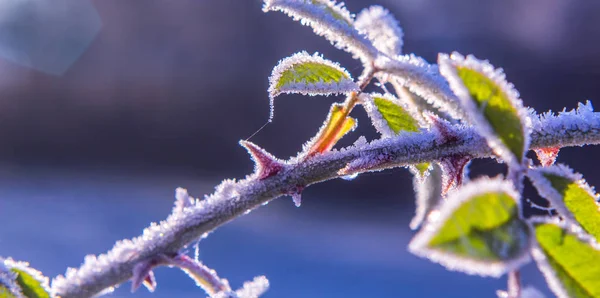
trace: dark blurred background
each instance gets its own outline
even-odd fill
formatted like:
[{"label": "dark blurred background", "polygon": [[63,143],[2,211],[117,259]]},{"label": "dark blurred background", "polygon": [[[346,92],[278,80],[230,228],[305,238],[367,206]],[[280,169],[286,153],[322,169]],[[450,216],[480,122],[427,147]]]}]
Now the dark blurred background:
[{"label": "dark blurred background", "polygon": [[[268,76],[278,60],[301,50],[322,52],[326,58],[342,63],[356,78],[362,69],[357,61],[281,13],[261,13],[261,1],[219,0],[137,1],[39,0],[21,1],[3,0],[0,9],[0,255],[28,261],[51,277],[63,273],[67,266],[78,266],[85,254],[106,252],[116,240],[136,236],[149,222],[163,219],[170,211],[176,186],[186,187],[194,197],[210,193],[214,185],[224,178],[242,178],[254,167],[237,141],[249,137],[268,119]],[[494,290],[505,287],[505,280],[474,277],[445,271],[442,267],[406,253],[406,246],[412,235],[407,226],[415,208],[410,175],[405,169],[362,175],[353,181],[335,180],[305,189],[302,208],[296,209],[288,198],[280,199],[219,229],[200,244],[202,259],[235,287],[257,275],[266,274],[272,286],[266,297],[494,297]],[[434,63],[438,53],[456,51],[487,59],[504,70],[520,92],[525,103],[539,111],[573,109],[580,100],[600,104],[600,2],[552,0],[466,1],[402,0],[348,1],[346,6],[355,14],[368,5],[383,4],[398,18],[405,32],[405,53],[413,52]],[[275,120],[251,139],[282,159],[294,155],[319,128],[332,102],[341,98],[289,96],[277,98]],[[125,284],[113,297],[198,297],[204,294],[176,270],[158,269],[158,290],[151,296],[143,289],[131,296]],[[584,174],[590,184],[600,184],[596,147],[563,149],[558,159]],[[351,144],[362,134],[370,140],[378,137],[363,111],[355,110],[360,126],[340,143]],[[524,268],[523,279],[551,297],[534,265]],[[492,160],[478,160],[471,167],[473,175],[503,172]],[[534,199],[536,195],[528,185],[526,195]]]}]

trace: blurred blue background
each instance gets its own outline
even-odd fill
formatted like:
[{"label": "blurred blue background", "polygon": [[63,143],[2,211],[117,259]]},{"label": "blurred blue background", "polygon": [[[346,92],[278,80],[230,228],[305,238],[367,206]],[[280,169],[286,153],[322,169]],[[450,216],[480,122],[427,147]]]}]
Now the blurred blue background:
[{"label": "blurred blue background", "polygon": [[[86,254],[106,252],[117,239],[136,237],[149,222],[164,219],[170,211],[176,186],[186,187],[197,198],[207,194],[223,178],[240,178],[252,171],[253,165],[237,141],[253,134],[268,118],[267,78],[279,59],[301,50],[317,51],[347,67],[356,78],[360,73],[360,64],[304,27],[280,13],[262,13],[260,1],[219,0],[123,1],[55,0],[51,6],[47,0],[4,0],[0,2],[0,236],[0,255],[28,261],[51,277],[80,264]],[[301,209],[295,207],[289,198],[281,198],[223,227],[201,242],[201,259],[235,287],[257,275],[266,275],[272,283],[266,297],[494,297],[495,290],[505,288],[505,280],[475,277],[446,271],[440,266],[408,254],[405,248],[413,233],[407,228],[415,206],[410,174],[404,169],[361,175],[352,182],[337,180],[306,188]],[[383,4],[398,18],[405,31],[405,53],[413,52],[434,63],[438,52],[458,51],[486,59],[503,68],[526,104],[540,111],[570,109],[586,99],[600,105],[600,2],[551,0],[510,1],[347,0],[347,8],[356,13],[368,5]],[[281,96],[277,99],[275,121],[251,139],[282,159],[293,156],[318,129],[334,99],[330,97]],[[112,297],[203,297],[203,293],[180,271],[160,267],[156,273],[159,284],[154,295],[143,289],[130,295],[128,283],[116,291]],[[559,159],[583,174],[592,185],[600,183],[596,147],[562,149]],[[360,127],[341,141],[342,145],[352,143],[362,134],[370,140],[378,137],[363,111],[354,111]],[[523,271],[523,283],[534,285],[551,297],[536,267],[529,264]],[[503,172],[492,160],[478,160],[471,167],[473,176]],[[527,185],[526,196],[537,197]]]}]

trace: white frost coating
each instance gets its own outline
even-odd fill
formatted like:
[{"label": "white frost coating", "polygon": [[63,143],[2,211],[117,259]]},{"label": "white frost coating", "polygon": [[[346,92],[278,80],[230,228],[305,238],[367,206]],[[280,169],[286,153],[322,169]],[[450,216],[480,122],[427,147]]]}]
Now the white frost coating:
[{"label": "white frost coating", "polygon": [[342,3],[337,3],[332,0],[317,0],[318,4],[312,4],[313,1],[303,0],[264,0],[263,12],[274,11],[281,11],[296,20],[301,22],[301,24],[310,26],[317,35],[322,36],[329,40],[333,45],[350,53],[356,58],[359,58],[365,66],[370,63],[378,54],[377,50],[364,35],[360,34],[354,27],[352,17]]},{"label": "white frost coating", "polygon": [[5,262],[6,260],[0,257],[0,287],[4,287],[8,292],[17,297],[22,297],[21,289],[20,288],[16,281],[17,274],[11,271],[10,272],[10,268],[6,266]]},{"label": "white frost coating", "polygon": [[[359,91],[359,87],[353,80],[350,74],[342,67],[339,64],[323,58],[319,53],[309,54],[305,51],[303,51],[281,60],[273,70],[269,80],[269,88],[268,90],[270,98],[270,114],[269,121],[272,120],[274,112],[274,98],[283,93],[297,93],[310,96],[321,95],[327,95],[342,94],[357,91]],[[284,72],[294,68],[292,67],[305,63],[316,63],[331,67],[344,74],[347,78],[343,78],[338,82],[333,82],[327,83],[322,80],[317,83],[300,82],[288,83],[278,87],[277,86]]]},{"label": "white frost coating", "polygon": [[399,85],[406,88],[411,92],[421,97],[435,107],[457,119],[462,119],[463,115],[459,101],[450,88],[445,78],[440,75],[437,65],[427,63],[423,58],[411,54],[409,55],[401,55],[393,58],[385,57],[378,57],[375,61],[375,67],[388,76],[384,81],[394,81]]},{"label": "white frost coating", "polygon": [[[142,235],[131,240],[118,241],[110,251],[99,256],[87,256],[79,269],[69,268],[64,276],[55,277],[52,284],[53,291],[64,298],[89,297],[109,287],[120,284],[131,278],[133,266],[137,263],[158,254],[175,253],[207,233],[229,221],[241,216],[245,210],[250,210],[286,193],[290,187],[300,184],[307,186],[312,184],[339,177],[338,170],[348,163],[366,164],[376,158],[383,158],[374,168],[365,167],[363,171],[373,171],[430,161],[455,154],[469,154],[475,157],[489,157],[492,152],[473,128],[461,128],[455,130],[458,143],[440,147],[435,132],[428,131],[386,139],[373,141],[371,143],[318,155],[306,160],[296,159],[283,167],[280,173],[271,179],[261,181],[252,175],[238,181],[226,180],[216,188],[216,192],[198,201],[191,207],[185,208],[183,212],[170,215],[165,221],[149,226]],[[543,119],[532,135],[533,148],[552,147],[560,143],[564,146],[578,146],[600,143],[600,113],[593,113],[588,130],[584,133],[571,125],[555,123],[557,130],[545,129],[548,122],[560,121]]]},{"label": "white frost coating", "polygon": [[[546,298],[546,296],[540,291],[536,288],[532,286],[527,286],[522,289],[521,290],[520,296],[517,298]],[[507,291],[500,290],[496,292],[498,297],[499,298],[511,298],[508,293]]]},{"label": "white frost coating", "polygon": [[268,289],[270,285],[268,279],[264,276],[259,276],[250,281],[244,283],[242,288],[236,291],[237,298],[255,298],[259,297],[265,293]]},{"label": "white frost coating", "polygon": [[[11,258],[1,260],[4,261],[0,265],[0,273],[5,269],[11,270],[14,269],[22,271],[29,275],[39,282],[42,288],[48,293],[52,293],[49,284],[49,278],[44,276],[41,272],[35,269],[30,267],[28,262],[15,261]],[[12,289],[20,289],[20,287],[15,284],[16,288]]]},{"label": "white frost coating", "polygon": [[568,224],[579,225],[573,214],[569,211],[564,202],[562,195],[552,186],[550,181],[543,174],[549,174],[565,178],[575,183],[584,190],[592,197],[596,199],[596,204],[599,210],[600,208],[600,204],[597,202],[599,197],[596,193],[593,187],[588,184],[580,173],[576,173],[566,165],[562,164],[558,164],[548,167],[536,167],[528,170],[527,175],[534,186],[540,195],[545,198],[551,203],[551,207],[555,208],[559,214],[565,218],[570,223]]},{"label": "white frost coating", "polygon": [[[536,241],[532,246],[531,254],[536,263],[546,280],[548,286],[557,297],[558,298],[570,298],[566,290],[561,283],[559,278],[556,276],[556,272],[548,262],[548,260],[543,250]],[[534,217],[529,220],[531,225],[540,224],[553,224],[561,228],[566,232],[577,237],[582,242],[588,244],[593,248],[600,251],[600,246],[591,236],[584,233],[581,228],[561,220],[556,217],[551,218],[545,217]]]},{"label": "white frost coating", "polygon": [[[490,262],[480,261],[450,254],[444,251],[433,249],[428,246],[429,242],[453,214],[455,210],[475,196],[491,192],[502,192],[514,199],[520,213],[520,205],[519,194],[514,188],[511,182],[502,179],[501,177],[491,178],[486,177],[471,182],[451,193],[446,200],[444,200],[436,210],[432,211],[425,226],[416,234],[409,244],[409,251],[418,256],[427,258],[444,266],[448,269],[454,271],[460,271],[472,275],[499,277],[504,274],[520,267],[530,261],[528,250],[524,250],[520,255],[514,258],[496,262]],[[529,235],[518,235],[520,236],[529,238]]]},{"label": "white frost coating", "polygon": [[193,197],[189,196],[187,189],[182,188],[178,187],[175,192],[176,192],[175,196],[176,198],[172,212],[175,213],[181,212],[186,208],[191,206],[195,203],[195,199]]},{"label": "white frost coating", "polygon": [[[512,84],[507,82],[504,72],[501,68],[497,69],[486,60],[479,60],[471,55],[465,57],[455,51],[450,56],[441,53],[438,57],[438,63],[440,68],[440,72],[448,81],[451,88],[460,100],[462,107],[471,123],[476,127],[481,135],[487,140],[489,145],[494,151],[499,156],[513,168],[518,169],[522,167],[524,157],[529,148],[532,125],[528,110],[524,108],[518,93]],[[505,94],[517,111],[523,129],[524,139],[524,145],[523,156],[515,156],[504,144],[499,138],[472,98],[469,92],[456,72],[456,67],[464,67],[475,71],[489,78]]]},{"label": "white frost coating", "polygon": [[403,32],[397,20],[390,14],[388,10],[380,6],[371,6],[371,7],[363,9],[358,15],[355,22],[355,26],[359,31],[361,33],[365,34],[377,49],[388,56],[393,57],[401,54],[403,43]]},{"label": "white frost coating", "polygon": [[420,177],[420,173],[414,173],[413,182],[416,198],[416,208],[415,215],[410,223],[410,228],[414,230],[418,229],[428,215],[438,204],[442,200],[443,182],[443,169],[436,163],[432,163],[430,166],[430,170],[426,173],[425,177]]},{"label": "white frost coating", "polygon": [[417,112],[400,100],[392,95],[388,93],[384,94],[376,93],[361,93],[359,99],[360,97],[360,103],[362,104],[370,119],[372,124],[381,135],[382,137],[387,138],[397,135],[389,126],[387,122],[383,117],[378,108],[374,102],[374,98],[382,98],[388,100],[393,103],[399,106],[403,109],[415,119],[421,127],[426,126],[417,119],[421,118],[414,116]]},{"label": "white frost coating", "polygon": [[550,111],[542,114],[538,117],[534,110],[530,110],[533,131],[541,136],[547,137],[557,145],[551,147],[563,147],[562,142],[557,142],[563,136],[570,136],[574,133],[583,134],[598,133],[598,126],[600,126],[600,113],[595,112],[591,102],[587,100],[585,104],[579,102],[577,110],[566,111],[565,109],[557,115]]}]

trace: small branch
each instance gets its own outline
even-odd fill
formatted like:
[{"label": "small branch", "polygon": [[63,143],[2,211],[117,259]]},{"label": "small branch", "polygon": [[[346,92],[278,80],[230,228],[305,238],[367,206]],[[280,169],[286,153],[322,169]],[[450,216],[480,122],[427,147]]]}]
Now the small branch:
[{"label": "small branch", "polygon": [[[112,250],[100,256],[87,256],[83,265],[78,269],[68,269],[65,277],[59,276],[52,283],[53,292],[62,298],[91,297],[107,288],[121,284],[131,279],[134,265],[161,254],[169,255],[177,253],[183,248],[220,226],[271,200],[288,193],[299,185],[305,186],[332,179],[341,177],[339,171],[350,163],[361,164],[360,173],[404,166],[419,163],[432,161],[458,154],[471,156],[475,158],[492,157],[492,152],[483,138],[478,135],[473,128],[453,126],[457,134],[455,139],[444,142],[440,141],[435,132],[429,131],[418,133],[402,134],[393,138],[377,140],[365,145],[326,153],[306,160],[293,160],[283,165],[283,169],[268,178],[260,179],[258,174],[251,175],[240,181],[226,180],[218,186],[214,193],[179,212],[174,213],[161,223],[151,225],[137,238],[117,242]],[[534,121],[531,148],[578,146],[593,144],[600,144],[600,113],[594,113],[589,106],[584,105],[576,112],[567,112],[557,116],[546,115]],[[374,160],[379,162],[368,163]]]},{"label": "small branch", "polygon": [[520,298],[521,296],[521,288],[520,273],[518,270],[514,271],[513,271],[508,274],[508,289],[507,287],[508,298]]}]

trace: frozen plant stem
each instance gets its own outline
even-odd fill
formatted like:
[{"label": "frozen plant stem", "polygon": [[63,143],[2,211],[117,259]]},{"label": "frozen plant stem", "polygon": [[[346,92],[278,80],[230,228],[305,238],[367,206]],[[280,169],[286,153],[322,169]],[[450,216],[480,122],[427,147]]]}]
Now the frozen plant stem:
[{"label": "frozen plant stem", "polygon": [[[379,160],[377,164],[368,164],[356,171],[360,173],[432,161],[458,154],[471,156],[475,158],[492,157],[492,152],[485,140],[477,134],[473,128],[454,126],[457,136],[456,140],[439,144],[436,133],[429,131],[418,133],[402,134],[393,138],[377,140],[365,145],[330,152],[307,159],[285,163],[282,169],[274,175],[262,180],[256,175],[251,175],[242,180],[236,182],[229,180],[223,182],[212,195],[179,213],[172,215],[160,224],[151,226],[138,238],[118,242],[112,250],[105,254],[97,257],[87,257],[80,269],[69,269],[65,277],[57,277],[52,284],[52,290],[62,298],[92,297],[106,289],[128,281],[132,276],[134,265],[161,254],[173,254],[220,226],[275,198],[286,194],[299,185],[305,186],[347,175],[338,173],[352,162],[360,163],[364,160]],[[531,149],[554,147],[579,146],[594,144],[600,144],[600,113],[593,113],[590,106],[585,118],[580,117],[573,112],[569,112],[565,115],[541,117],[535,121],[531,141]]]},{"label": "frozen plant stem", "polygon": [[521,296],[521,288],[520,273],[518,270],[514,271],[513,271],[508,274],[508,298],[520,298]]}]

